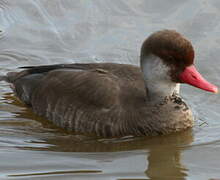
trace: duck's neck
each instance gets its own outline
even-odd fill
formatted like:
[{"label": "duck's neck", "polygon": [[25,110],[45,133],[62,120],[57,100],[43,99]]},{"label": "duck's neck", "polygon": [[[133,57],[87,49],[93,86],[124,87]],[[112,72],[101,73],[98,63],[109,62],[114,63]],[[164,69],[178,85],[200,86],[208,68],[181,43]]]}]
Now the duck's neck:
[{"label": "duck's neck", "polygon": [[147,100],[153,103],[158,103],[162,101],[167,97],[171,96],[174,94],[179,94],[180,84],[176,83],[171,80],[170,71],[170,67],[165,64],[164,63],[160,58],[152,54],[141,58],[141,67],[143,74],[145,82],[146,92],[147,96]]}]

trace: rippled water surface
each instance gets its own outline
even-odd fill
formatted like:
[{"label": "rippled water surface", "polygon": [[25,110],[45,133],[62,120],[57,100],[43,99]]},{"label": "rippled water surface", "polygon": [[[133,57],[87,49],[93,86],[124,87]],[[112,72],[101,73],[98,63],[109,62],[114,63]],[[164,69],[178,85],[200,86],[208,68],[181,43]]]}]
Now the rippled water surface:
[{"label": "rippled water surface", "polygon": [[[219,59],[220,53],[220,0],[188,0],[180,1],[170,0],[166,1],[162,0],[104,0],[85,1],[81,0],[0,0],[0,74],[4,74],[10,70],[15,70],[18,66],[78,62],[112,62],[129,63],[138,65],[139,50],[142,42],[148,35],[154,31],[166,28],[175,29],[191,39],[196,51],[196,64],[202,74],[209,80],[220,87],[220,63]],[[167,136],[150,138],[138,138],[126,137],[119,139],[99,139],[77,135],[69,134],[55,127],[43,119],[36,116],[13,96],[8,84],[0,81],[0,179],[74,179],[78,180],[89,179],[99,180],[110,179],[118,180],[151,179],[198,179],[202,180],[220,178],[220,97],[185,85],[181,90],[184,97],[191,106],[197,119],[196,125],[192,130]]]}]

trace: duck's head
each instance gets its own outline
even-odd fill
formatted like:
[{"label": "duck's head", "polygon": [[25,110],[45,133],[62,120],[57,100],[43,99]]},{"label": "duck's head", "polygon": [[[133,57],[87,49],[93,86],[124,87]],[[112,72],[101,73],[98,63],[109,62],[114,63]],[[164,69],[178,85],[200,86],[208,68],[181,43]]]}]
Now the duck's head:
[{"label": "duck's head", "polygon": [[214,85],[205,80],[201,75],[196,69],[194,65],[194,50],[192,44],[187,39],[177,32],[173,30],[163,30],[154,33],[147,38],[144,42],[141,49],[141,66],[144,76],[146,83],[147,89],[157,94],[160,93],[164,94],[168,93],[172,94],[178,82],[179,83],[186,83],[201,89],[212,92],[217,93],[219,89]]}]

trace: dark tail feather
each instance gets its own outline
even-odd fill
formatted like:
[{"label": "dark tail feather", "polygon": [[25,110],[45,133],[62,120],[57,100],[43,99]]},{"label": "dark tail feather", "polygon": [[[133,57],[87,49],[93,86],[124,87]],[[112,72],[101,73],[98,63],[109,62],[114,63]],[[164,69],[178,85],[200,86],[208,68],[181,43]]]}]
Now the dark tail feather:
[{"label": "dark tail feather", "polygon": [[0,81],[8,81],[7,78],[7,76],[0,76]]},{"label": "dark tail feather", "polygon": [[54,65],[50,65],[34,66],[30,66],[18,67],[22,69],[26,69],[26,71],[30,74],[41,73],[48,72],[52,70],[63,68],[77,69],[81,70],[85,70],[88,68],[84,66],[86,65],[78,64],[56,64]]},{"label": "dark tail feather", "polygon": [[13,83],[18,77],[18,73],[16,72],[8,72],[5,76],[1,76],[0,74],[0,81],[5,81],[9,83]]}]

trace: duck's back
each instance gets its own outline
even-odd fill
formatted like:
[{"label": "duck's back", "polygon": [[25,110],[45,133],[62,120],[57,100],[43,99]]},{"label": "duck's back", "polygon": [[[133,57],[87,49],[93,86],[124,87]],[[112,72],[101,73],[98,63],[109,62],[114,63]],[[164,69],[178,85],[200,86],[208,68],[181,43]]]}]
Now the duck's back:
[{"label": "duck's back", "polygon": [[92,133],[103,136],[118,136],[132,134],[140,135],[144,132],[137,132],[136,123],[140,117],[140,113],[139,111],[145,104],[145,98],[146,94],[144,86],[144,82],[139,68],[135,66],[130,65],[107,63],[103,63],[101,64],[79,64],[59,65],[47,66],[29,67],[22,72],[9,74],[9,80],[14,86],[15,92],[21,100],[32,107],[35,113],[52,121],[58,126],[74,132],[85,133]]}]

